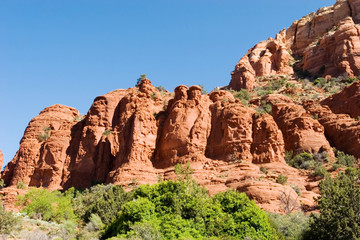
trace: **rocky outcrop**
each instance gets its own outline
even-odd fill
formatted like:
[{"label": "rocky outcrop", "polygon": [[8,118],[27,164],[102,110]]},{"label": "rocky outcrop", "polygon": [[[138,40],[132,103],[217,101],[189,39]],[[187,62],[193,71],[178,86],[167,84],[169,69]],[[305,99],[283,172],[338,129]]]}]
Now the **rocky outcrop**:
[{"label": "rocky outcrop", "polygon": [[[210,114],[209,107],[210,101],[207,96],[201,96],[201,88],[197,86],[192,86],[188,90],[186,86],[180,86],[175,89],[175,96],[174,100],[170,102],[166,112],[167,116],[164,121],[162,130],[159,136],[159,143],[155,165],[163,168],[171,166],[179,162],[182,162],[189,157],[194,161],[203,159],[207,144],[207,140],[210,132]],[[181,160],[184,156],[185,159]]]},{"label": "rocky outcrop", "polygon": [[[223,159],[229,161],[234,161],[244,159],[252,161],[253,157],[251,151],[251,145],[253,141],[252,119],[255,111],[242,105],[241,103],[233,101],[229,102],[219,99],[210,105],[211,117],[211,130],[208,142],[206,156],[213,159]],[[210,96],[214,101],[216,98],[216,93],[212,93]]]},{"label": "rocky outcrop", "polygon": [[315,119],[309,114],[306,111],[302,106],[292,101],[292,99],[283,95],[273,94],[265,97],[264,100],[265,101],[272,105],[272,113],[275,121],[281,130],[284,137],[285,149],[297,153],[307,152],[312,153],[317,153],[328,152],[333,157],[333,151],[324,134],[324,127]]},{"label": "rocky outcrop", "polygon": [[312,101],[307,101],[304,105],[307,111],[312,115],[317,117],[319,122],[324,126],[326,136],[333,146],[340,150],[352,155],[356,156],[358,159],[360,156],[360,122],[352,118],[346,114],[336,114],[331,111],[328,106],[322,106]]},{"label": "rocky outcrop", "polygon": [[[86,115],[82,117],[75,109],[57,104],[45,109],[30,122],[21,141],[20,148],[13,160],[8,164],[3,176],[5,183],[11,187],[22,181],[27,186],[45,187],[51,189],[66,189],[70,187],[85,188],[97,183],[112,183],[130,187],[137,184],[154,183],[161,179],[175,179],[174,166],[179,163],[190,163],[194,171],[193,177],[213,193],[230,188],[242,189],[260,204],[264,204],[274,211],[279,211],[280,207],[272,208],[265,204],[281,192],[269,194],[264,192],[273,188],[273,182],[277,175],[292,172],[291,180],[299,185],[308,196],[314,196],[311,190],[305,190],[308,182],[306,173],[298,182],[300,171],[286,165],[284,158],[285,150],[317,152],[330,149],[323,133],[323,129],[317,121],[306,115],[305,110],[287,98],[274,95],[268,97],[264,100],[273,104],[273,115],[257,113],[253,107],[245,106],[229,92],[224,90],[214,91],[207,95],[202,95],[200,86],[187,87],[182,85],[175,88],[174,95],[166,91],[159,91],[145,78],[137,87],[126,90],[117,90],[96,98]],[[258,169],[264,165],[273,170],[273,174],[265,174]],[[310,206],[314,202],[305,198],[303,200]],[[256,195],[256,187],[263,196]],[[275,202],[279,203],[279,195]]]},{"label": "rocky outcrop", "polygon": [[256,85],[256,77],[260,77],[269,75],[288,74],[293,74],[293,68],[289,64],[294,60],[286,46],[283,31],[283,33],[277,35],[275,39],[271,38],[256,45],[251,49],[248,52],[238,63],[235,67],[235,70],[231,73],[232,77],[229,88],[236,90],[243,89],[253,89]]},{"label": "rocky outcrop", "polygon": [[251,49],[248,52],[237,64],[232,74],[232,79],[228,87],[237,90],[242,88],[249,89],[256,87],[256,77],[279,74],[293,74],[295,71],[300,77],[307,76],[323,76],[330,75],[334,77],[341,75],[352,77],[358,76],[360,67],[360,24],[360,0],[338,0],[335,4],[329,7],[320,8],[316,13],[312,13],[294,22],[288,29],[280,31],[276,38],[261,42]]},{"label": "rocky outcrop", "polygon": [[38,116],[31,120],[25,131],[24,135],[20,142],[20,147],[14,158],[7,166],[2,177],[7,185],[15,185],[19,182],[23,182],[25,185],[41,187],[58,188],[61,184],[66,166],[68,156],[67,151],[70,144],[73,126],[77,124],[76,119],[81,116],[76,109],[60,105],[54,105],[44,109]]},{"label": "rocky outcrop", "polygon": [[251,150],[253,157],[253,163],[258,163],[284,162],[285,145],[282,132],[281,132],[272,116],[268,114],[262,115],[254,115],[253,130],[253,140]]},{"label": "rocky outcrop", "polygon": [[344,90],[337,93],[322,101],[321,100],[321,104],[326,105],[331,109],[331,111],[337,114],[347,114],[356,119],[360,116],[360,82],[356,82],[351,85],[344,88]]}]

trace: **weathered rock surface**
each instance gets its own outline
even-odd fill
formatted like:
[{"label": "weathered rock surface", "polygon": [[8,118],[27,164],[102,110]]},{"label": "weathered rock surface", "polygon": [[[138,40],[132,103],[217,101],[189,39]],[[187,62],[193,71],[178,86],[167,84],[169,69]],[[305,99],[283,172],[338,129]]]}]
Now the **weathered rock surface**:
[{"label": "weathered rock surface", "polygon": [[[57,105],[45,109],[30,122],[21,141],[20,148],[13,160],[7,165],[3,178],[6,184],[13,188],[19,181],[28,186],[45,187],[51,189],[65,189],[72,187],[85,188],[99,182],[119,184],[129,188],[135,184],[154,183],[161,179],[175,179],[174,166],[179,163],[190,163],[194,171],[193,178],[209,189],[212,194],[230,187],[244,191],[261,205],[271,211],[282,212],[280,195],[284,192],[294,195],[294,191],[289,187],[274,183],[279,174],[289,175],[289,181],[298,186],[305,193],[295,201],[310,207],[314,204],[312,197],[317,195],[315,190],[306,186],[313,182],[305,172],[287,166],[284,160],[285,149],[297,152],[310,151],[308,152],[332,151],[324,135],[324,129],[318,122],[310,117],[301,106],[296,104],[289,98],[278,95],[269,95],[265,100],[273,104],[273,115],[257,113],[253,107],[245,106],[229,92],[221,90],[212,92],[208,95],[202,95],[200,86],[189,87],[183,86],[176,87],[174,95],[166,91],[158,91],[146,78],[137,87],[126,90],[116,90],[95,99],[87,114],[83,117],[73,108]],[[269,172],[265,173],[258,170],[265,165]],[[38,138],[46,133],[50,134],[48,138]],[[6,193],[11,200],[12,194]]]},{"label": "weathered rock surface", "polygon": [[248,52],[238,63],[235,67],[235,70],[231,73],[232,77],[229,87],[232,89],[238,90],[242,88],[247,89],[251,89],[255,87],[256,83],[256,77],[264,76],[268,75],[289,74],[294,74],[292,67],[289,66],[289,64],[293,59],[286,46],[286,43],[284,37],[284,32],[277,35],[275,39],[271,38],[256,45],[251,49]]},{"label": "weathered rock surface", "polygon": [[297,153],[307,152],[312,153],[318,153],[327,152],[333,157],[333,151],[325,136],[324,127],[315,119],[311,115],[307,113],[303,106],[293,102],[291,98],[277,94],[273,94],[265,97],[264,100],[272,105],[272,112],[275,121],[281,130],[284,137],[285,149]]},{"label": "weathered rock surface", "polygon": [[308,101],[304,105],[307,111],[312,115],[317,117],[319,122],[323,125],[325,130],[325,134],[334,147],[359,158],[360,156],[360,122],[352,118],[346,114],[336,114],[331,111],[328,106],[322,106],[312,101]]},{"label": "weathered rock surface", "polygon": [[20,147],[13,160],[7,166],[2,177],[7,185],[15,185],[19,182],[22,182],[26,185],[47,187],[51,189],[58,188],[61,184],[66,166],[66,160],[68,156],[67,152],[71,139],[71,130],[76,123],[75,119],[80,116],[76,109],[60,105],[54,105],[44,109],[38,116],[31,120],[20,143]]},{"label": "weathered rock surface", "polygon": [[349,86],[348,86],[342,91],[333,95],[326,99],[322,101],[321,100],[321,104],[326,105],[331,109],[331,111],[337,114],[347,114],[349,115],[353,118],[357,119],[358,116],[360,116],[360,82],[356,82]]},{"label": "weathered rock surface", "polygon": [[280,31],[277,35],[275,39],[270,38],[254,46],[245,56],[240,59],[231,75],[232,77],[229,87],[233,89],[238,90],[242,88],[251,89],[256,86],[256,77],[279,74],[290,74],[302,72],[314,76],[323,76],[330,75],[334,77],[341,75],[345,75],[351,77],[358,76],[360,67],[360,6],[360,0],[338,0],[335,4],[329,7],[320,8],[316,13],[312,13],[294,22],[288,29]]}]

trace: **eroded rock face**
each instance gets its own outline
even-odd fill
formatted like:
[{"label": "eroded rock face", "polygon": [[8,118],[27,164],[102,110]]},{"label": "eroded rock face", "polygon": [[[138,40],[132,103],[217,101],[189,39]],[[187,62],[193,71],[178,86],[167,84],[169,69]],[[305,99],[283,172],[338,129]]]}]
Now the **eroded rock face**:
[{"label": "eroded rock face", "polygon": [[352,118],[346,114],[336,114],[332,112],[328,106],[322,106],[312,101],[307,101],[304,105],[307,111],[318,118],[319,122],[323,125],[325,130],[325,134],[334,147],[359,158],[360,156],[360,122]]},{"label": "eroded rock face", "polygon": [[[182,85],[175,89],[174,94],[154,88],[149,80],[145,78],[138,87],[125,90],[117,90],[96,98],[87,114],[83,117],[73,108],[57,105],[45,109],[29,123],[17,154],[7,166],[2,178],[12,189],[20,180],[28,186],[45,187],[51,189],[66,189],[70,187],[85,188],[99,182],[119,184],[130,188],[137,184],[154,183],[160,180],[175,179],[174,166],[179,163],[189,163],[194,170],[193,178],[208,189],[211,194],[231,188],[244,191],[261,206],[270,211],[283,212],[281,204],[281,196],[284,192],[296,198],[293,189],[273,182],[281,174],[289,176],[289,184],[298,186],[303,194],[294,201],[311,209],[314,204],[313,197],[318,197],[317,180],[309,177],[310,173],[290,167],[284,161],[285,150],[301,153],[305,151],[315,153],[327,151],[331,157],[333,153],[327,138],[339,149],[359,156],[358,126],[348,124],[348,120],[326,110],[318,110],[307,103],[303,106],[286,96],[273,94],[259,100],[272,104],[272,114],[257,113],[255,106],[245,106],[229,92],[224,90],[214,91],[207,95],[202,95],[200,86],[187,87]],[[346,147],[341,141],[346,142],[344,138],[351,139],[355,143]],[[319,120],[312,118],[313,114],[319,114]],[[11,201],[13,195],[4,191]],[[47,132],[49,137],[40,139]]]},{"label": "eroded rock face", "polygon": [[264,100],[272,105],[272,114],[283,135],[285,144],[285,149],[297,153],[307,152],[312,153],[318,153],[327,152],[333,156],[333,151],[324,134],[324,127],[315,119],[309,114],[306,111],[301,105],[295,103],[288,97],[276,94],[265,96]]},{"label": "eroded rock face", "polygon": [[271,75],[286,74],[294,74],[293,69],[288,65],[293,59],[286,47],[284,36],[285,32],[283,32],[277,35],[275,39],[270,39],[262,42],[256,45],[251,49],[248,52],[238,63],[235,67],[235,70],[231,73],[232,77],[229,88],[236,90],[242,89],[251,89],[255,87],[256,83],[256,77]]},{"label": "eroded rock face", "polygon": [[66,167],[67,149],[70,144],[71,136],[71,129],[76,123],[76,117],[80,117],[79,113],[76,109],[60,105],[54,105],[44,109],[38,116],[31,120],[20,143],[20,147],[14,158],[7,166],[2,177],[7,185],[15,185],[20,181],[29,186],[43,187],[47,187],[51,189],[59,188],[63,177],[63,172]]},{"label": "eroded rock face", "polygon": [[167,167],[172,166],[178,162],[183,162],[179,159],[183,157],[191,157],[195,159],[201,160],[201,157],[204,156],[207,144],[207,139],[210,132],[210,114],[209,107],[210,101],[207,96],[201,96],[201,88],[197,86],[193,86],[188,89],[184,86],[180,86],[175,89],[175,99],[169,103],[169,107],[167,110],[167,118],[165,119],[161,134],[159,137],[159,142],[157,156],[155,164],[161,167]]},{"label": "eroded rock face", "polygon": [[360,114],[360,82],[356,82],[351,85],[344,88],[344,90],[331,96],[328,98],[322,101],[321,104],[326,105],[331,109],[331,111],[337,114],[347,114],[356,119]]},{"label": "eroded rock face", "polygon": [[[338,0],[335,4],[329,7],[320,8],[316,13],[312,13],[294,22],[288,29],[280,31],[276,38],[261,42],[253,47],[237,64],[232,74],[232,79],[228,87],[238,91],[240,88],[251,89],[256,86],[256,77],[269,75],[288,74],[293,74],[295,69],[299,72],[307,73],[313,76],[323,76],[330,75],[334,77],[341,75],[345,75],[351,77],[358,76],[360,67],[360,24],[360,0]],[[299,62],[295,64],[294,58]]]},{"label": "eroded rock face", "polygon": [[277,125],[272,116],[268,114],[262,115],[254,115],[253,130],[253,142],[251,147],[251,151],[253,156],[253,163],[261,163],[280,162],[284,163],[284,158],[285,146],[282,132],[280,130]]},{"label": "eroded rock face", "polygon": [[211,115],[211,132],[208,140],[207,153],[207,157],[214,159],[223,159],[229,161],[229,162],[244,159],[252,161],[251,146],[253,140],[252,131],[252,120],[254,112],[255,111],[238,103],[229,103],[219,100],[210,105]]}]

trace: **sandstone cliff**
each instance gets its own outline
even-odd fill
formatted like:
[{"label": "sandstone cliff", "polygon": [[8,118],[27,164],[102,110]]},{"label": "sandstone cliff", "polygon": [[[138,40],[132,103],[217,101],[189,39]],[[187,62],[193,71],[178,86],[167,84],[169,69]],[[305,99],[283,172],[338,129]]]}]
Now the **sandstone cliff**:
[{"label": "sandstone cliff", "polygon": [[360,42],[359,38],[360,34],[360,0],[338,0],[335,4],[329,7],[320,8],[316,13],[312,13],[294,22],[288,29],[280,31],[274,39],[270,38],[252,47],[245,56],[240,59],[232,73],[232,77],[229,87],[236,90],[243,88],[252,89],[257,85],[256,78],[264,76],[283,74],[292,75],[296,73],[298,77],[309,76],[323,76],[330,75],[334,77],[341,75],[345,75],[351,77],[358,76],[360,65]]},{"label": "sandstone cliff", "polygon": [[[213,194],[231,187],[245,192],[267,210],[281,212],[281,194],[291,194],[298,204],[310,208],[314,205],[313,197],[317,195],[317,179],[312,178],[310,172],[293,168],[286,164],[284,158],[285,151],[291,151],[295,153],[309,152],[314,154],[326,152],[333,158],[332,146],[358,156],[359,140],[357,124],[352,131],[347,127],[332,127],[343,121],[353,125],[343,117],[320,105],[320,110],[308,104],[301,104],[288,97],[278,94],[267,95],[261,99],[272,106],[271,114],[259,113],[256,105],[246,106],[229,92],[222,90],[214,91],[207,95],[202,95],[200,86],[180,86],[175,89],[174,94],[156,89],[148,79],[144,79],[138,86],[127,90],[117,90],[96,98],[85,116],[81,116],[76,109],[60,105],[56,105],[46,108],[30,122],[21,141],[19,150],[14,158],[7,166],[2,177],[7,185],[11,187],[22,181],[26,186],[45,187],[51,189],[66,189],[70,187],[86,188],[96,183],[112,183],[130,187],[135,184],[152,183],[165,179],[175,179],[174,166],[179,163],[190,163],[194,171],[193,177]],[[288,177],[288,185],[276,184],[276,179],[281,174]],[[344,145],[342,138],[354,138],[353,146]],[[290,186],[294,186],[302,191],[299,197]],[[319,119],[312,118],[311,114],[319,114]]]}]

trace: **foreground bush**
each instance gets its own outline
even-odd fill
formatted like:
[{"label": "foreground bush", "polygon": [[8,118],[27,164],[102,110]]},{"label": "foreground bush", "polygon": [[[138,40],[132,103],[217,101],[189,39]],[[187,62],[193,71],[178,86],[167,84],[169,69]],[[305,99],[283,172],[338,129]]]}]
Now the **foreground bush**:
[{"label": "foreground bush", "polygon": [[329,240],[333,239],[340,240],[345,239],[343,240],[360,239],[360,188],[359,184],[360,178],[360,170],[351,168],[344,173],[340,173],[336,179],[328,178],[320,183],[321,196],[318,200],[318,207],[320,211],[320,215],[313,214],[311,217],[310,229],[305,239]]},{"label": "foreground bush", "polygon": [[13,231],[14,231],[18,230],[21,226],[21,221],[19,217],[17,217],[11,212],[6,211],[3,206],[1,202],[0,203],[0,233],[3,234],[9,234]]},{"label": "foreground bush", "polygon": [[19,204],[24,206],[22,212],[25,212],[28,216],[32,218],[39,219],[47,221],[53,221],[59,223],[67,220],[72,221],[76,221],[76,217],[73,210],[70,197],[64,196],[61,192],[57,191],[51,192],[45,189],[32,189],[26,193],[25,196],[21,196],[19,199]]},{"label": "foreground bush", "polygon": [[277,239],[276,232],[271,226],[267,216],[264,211],[260,210],[244,193],[240,194],[234,191],[229,191],[218,194],[211,198],[205,190],[192,181],[181,181],[177,182],[165,181],[158,184],[150,185],[143,185],[133,191],[133,199],[122,206],[117,218],[107,229],[104,238],[110,237],[127,238],[158,239],[243,239],[247,237],[253,239]]},{"label": "foreground bush", "polygon": [[279,233],[280,234],[282,235],[281,239],[290,240],[300,240],[304,239],[304,233],[308,230],[309,224],[309,216],[306,216],[303,212],[300,212],[296,213],[292,213],[288,215],[284,215],[272,213],[268,213],[271,222]]},{"label": "foreground bush", "polygon": [[72,196],[72,201],[74,208],[75,214],[85,223],[89,222],[90,218],[92,214],[96,214],[101,220],[106,225],[113,221],[116,216],[116,214],[120,211],[123,204],[131,199],[131,193],[127,193],[121,186],[113,185],[111,184],[107,185],[99,184],[101,185],[96,185],[82,192],[76,191],[72,188],[67,191],[66,194]]}]

